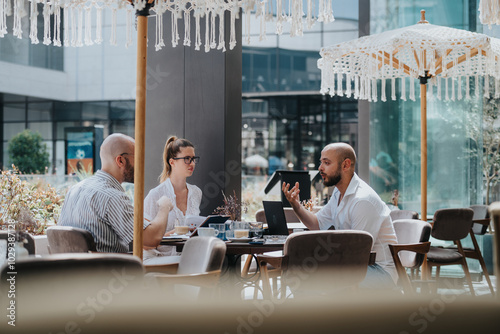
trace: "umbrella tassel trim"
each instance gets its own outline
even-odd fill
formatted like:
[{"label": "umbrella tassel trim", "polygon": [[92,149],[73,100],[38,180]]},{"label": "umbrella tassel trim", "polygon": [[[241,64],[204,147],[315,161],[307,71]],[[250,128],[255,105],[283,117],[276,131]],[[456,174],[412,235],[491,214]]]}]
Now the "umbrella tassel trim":
[{"label": "umbrella tassel trim", "polygon": [[37,10],[37,6],[35,1],[30,2],[30,34],[29,36],[32,44],[36,44],[40,43],[37,37],[38,32],[37,19],[38,12]]},{"label": "umbrella tassel trim", "polygon": [[343,89],[342,85],[343,79],[343,75],[341,73],[337,73],[337,95],[339,96],[343,96]]},{"label": "umbrella tassel trim", "polygon": [[[14,0],[14,14],[13,31],[13,35],[18,38],[22,40],[22,18],[26,16],[27,14],[24,3],[24,0]],[[0,22],[0,35],[1,37],[5,36],[1,33],[7,33],[6,19],[3,15],[4,23],[3,29]],[[2,7],[0,0],[0,11]],[[10,0],[5,0],[6,4]],[[0,15],[0,20],[2,20],[2,15]]]},{"label": "umbrella tassel trim", "polygon": [[448,78],[444,78],[445,82],[445,101],[449,101],[449,89]]},{"label": "umbrella tassel trim", "polygon": [[224,11],[219,14],[219,43],[217,47],[218,50],[222,50],[222,52],[225,52],[226,50],[225,44],[224,23],[225,19],[224,15]]},{"label": "umbrella tassel trim", "polygon": [[489,76],[487,74],[484,78],[484,95],[482,95],[486,98],[489,98],[490,94],[489,80]]},{"label": "umbrella tassel trim", "polygon": [[8,33],[7,28],[7,23],[6,25],[7,17],[7,5],[9,2],[9,0],[0,0],[0,37],[3,37]]},{"label": "umbrella tassel trim", "polygon": [[396,85],[395,78],[391,78],[391,98],[394,102],[396,99]]},{"label": "umbrella tassel trim", "polygon": [[440,101],[442,98],[442,94],[441,96],[442,92],[441,83],[442,78],[438,77],[436,77],[437,83],[437,97]]},{"label": "umbrella tassel trim", "polygon": [[406,81],[404,77],[402,77],[400,78],[401,82],[401,99],[404,101],[406,101],[406,88],[405,81]]},{"label": "umbrella tassel trim", "polygon": [[[190,35],[191,31],[190,25],[191,21],[191,13],[189,12],[184,12],[184,36],[183,45],[186,46],[191,46],[191,39]],[[161,17],[163,16],[161,15],[160,15]]]},{"label": "umbrella tassel trim", "polygon": [[114,46],[118,45],[117,44],[116,28],[117,18],[117,12],[116,8],[113,8],[112,10],[111,31],[110,44]]},{"label": "umbrella tassel trim", "polygon": [[480,92],[479,79],[478,75],[475,75],[475,94],[476,98],[479,98]]},{"label": "umbrella tassel trim", "polygon": [[[91,45],[93,44],[91,32],[91,7],[86,7],[85,10],[85,31],[84,36],[85,34],[84,42],[86,46]],[[128,34],[128,30],[127,28],[127,32]]]},{"label": "umbrella tassel trim", "polygon": [[465,77],[466,87],[465,91],[466,95],[465,98],[466,100],[470,100],[470,77],[468,76]]},{"label": "umbrella tassel trim", "polygon": [[411,101],[415,101],[415,84],[413,79],[411,77],[409,81],[410,90],[409,97]]},{"label": "umbrella tassel trim", "polygon": [[68,11],[69,11],[67,6],[66,5],[63,9],[63,15],[64,23],[63,21],[64,31],[66,32],[64,35],[64,40],[63,44],[65,47],[69,47],[70,45],[69,34],[69,16]]},{"label": "umbrella tassel trim", "polygon": [[373,92],[372,98],[373,102],[377,102],[378,100],[378,87],[376,79],[371,79],[372,90]]},{"label": "umbrella tassel trim", "polygon": [[54,46],[58,46],[59,48],[62,44],[61,43],[60,35],[61,27],[61,9],[59,3],[55,3],[54,14],[54,25],[53,29],[54,33],[53,42]]},{"label": "umbrella tassel trim", "polygon": [[345,96],[349,98],[351,97],[352,93],[351,83],[352,83],[351,75],[349,74],[347,74],[346,77],[346,85]]}]

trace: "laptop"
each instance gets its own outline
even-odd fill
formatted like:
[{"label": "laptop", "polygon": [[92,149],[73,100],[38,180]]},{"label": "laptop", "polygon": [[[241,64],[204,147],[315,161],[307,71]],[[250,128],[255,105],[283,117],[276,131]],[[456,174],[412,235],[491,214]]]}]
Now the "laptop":
[{"label": "laptop", "polygon": [[267,222],[269,235],[289,235],[285,214],[283,207],[283,203],[280,201],[263,201],[263,205]]}]

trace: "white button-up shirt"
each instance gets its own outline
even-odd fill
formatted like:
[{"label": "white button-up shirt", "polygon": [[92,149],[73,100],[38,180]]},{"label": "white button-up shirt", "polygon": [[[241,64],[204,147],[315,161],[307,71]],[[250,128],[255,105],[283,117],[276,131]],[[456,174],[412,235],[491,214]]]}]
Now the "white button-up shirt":
[{"label": "white button-up shirt", "polygon": [[319,228],[324,230],[329,228],[333,225],[336,230],[362,230],[371,234],[374,240],[372,250],[376,252],[376,263],[389,273],[395,282],[397,279],[397,274],[388,244],[397,244],[397,239],[390,216],[390,210],[373,189],[355,174],[350,182],[342,199],[339,204],[340,192],[336,187],[332,195],[326,206],[321,209],[316,215],[318,219]]}]

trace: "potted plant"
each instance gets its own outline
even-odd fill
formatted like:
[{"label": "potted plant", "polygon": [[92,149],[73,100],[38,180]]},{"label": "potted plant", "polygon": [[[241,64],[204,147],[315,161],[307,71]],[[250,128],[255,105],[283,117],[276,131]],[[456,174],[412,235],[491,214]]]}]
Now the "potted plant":
[{"label": "potted plant", "polygon": [[59,215],[62,203],[62,199],[53,187],[39,183],[40,184],[31,184],[25,181],[21,180],[18,169],[13,165],[13,169],[2,171],[0,177],[0,229],[5,230],[15,230],[18,242],[26,242],[26,233],[35,236],[45,235],[45,231],[48,226],[57,223],[57,219]]},{"label": "potted plant", "polygon": [[223,193],[223,205],[216,208],[213,213],[220,215],[226,215],[230,217],[229,219],[233,221],[241,221],[242,213],[246,213],[247,209],[247,203],[243,201],[240,202],[234,191],[233,195],[227,196]]}]

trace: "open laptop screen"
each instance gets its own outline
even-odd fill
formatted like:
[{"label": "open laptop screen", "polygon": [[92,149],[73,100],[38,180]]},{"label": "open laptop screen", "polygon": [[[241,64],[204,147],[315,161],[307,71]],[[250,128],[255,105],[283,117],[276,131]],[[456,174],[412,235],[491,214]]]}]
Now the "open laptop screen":
[{"label": "open laptop screen", "polygon": [[268,226],[268,231],[270,235],[287,235],[289,234],[285,215],[282,202],[280,201],[263,201],[263,205]]}]

